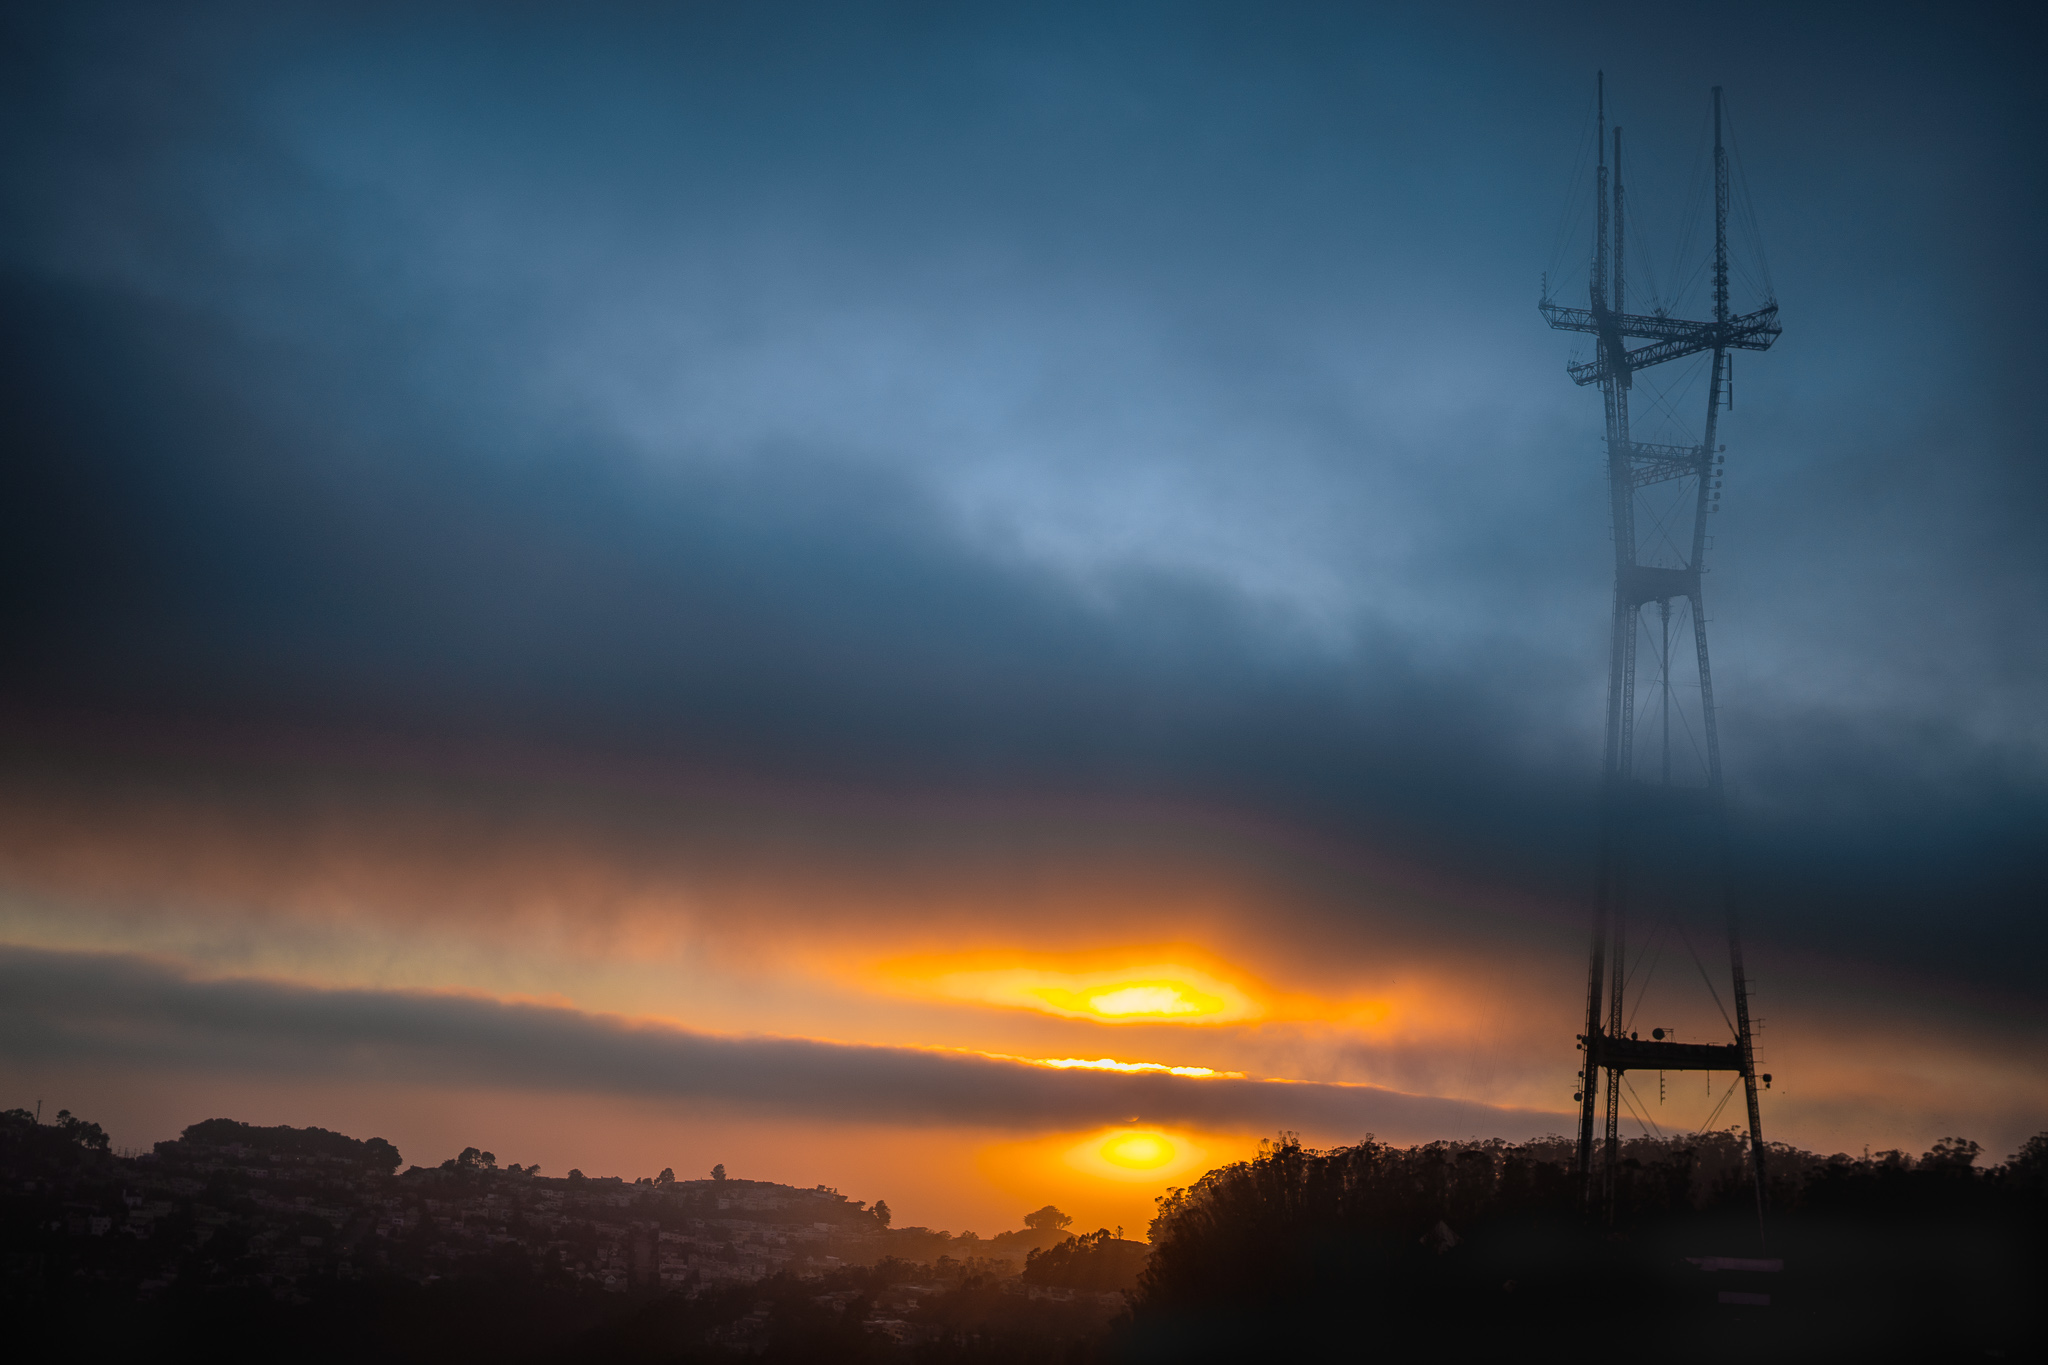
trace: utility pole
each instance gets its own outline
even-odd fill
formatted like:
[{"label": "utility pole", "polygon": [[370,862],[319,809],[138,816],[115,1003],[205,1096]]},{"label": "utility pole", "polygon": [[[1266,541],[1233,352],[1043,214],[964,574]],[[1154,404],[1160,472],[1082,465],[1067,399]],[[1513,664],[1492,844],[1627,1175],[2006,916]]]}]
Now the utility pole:
[{"label": "utility pole", "polygon": [[[1714,87],[1714,242],[1711,322],[1626,311],[1627,202],[1622,173],[1622,129],[1611,130],[1611,178],[1603,74],[1598,80],[1595,234],[1587,309],[1566,308],[1545,294],[1538,308],[1553,328],[1594,335],[1595,356],[1567,367],[1575,383],[1602,391],[1615,570],[1599,848],[1585,1014],[1577,1169],[1589,1208],[1597,1201],[1613,1217],[1624,1079],[1627,1070],[1733,1071],[1745,1087],[1759,1227],[1764,1210],[1765,1162],[1747,984],[1730,875],[1726,808],[1701,587],[1708,515],[1717,512],[1725,454],[1717,436],[1719,412],[1730,400],[1731,351],[1768,349],[1781,333],[1775,299],[1749,314],[1732,315],[1729,306],[1729,166],[1722,135],[1721,88]],[[1727,1044],[1683,1043],[1629,1032],[1627,938],[1630,911],[1644,899],[1652,863],[1669,849],[1653,836],[1676,826],[1701,862],[1725,923],[1734,1011]],[[1652,367],[1703,353],[1711,356],[1702,439],[1698,445],[1644,443],[1631,438],[1629,404],[1634,375]],[[1696,772],[1673,776],[1672,727],[1675,706],[1671,641],[1674,608],[1690,616],[1695,643],[1699,730]],[[1645,607],[1656,606],[1659,688],[1647,701],[1659,710],[1656,763],[1638,762],[1634,743],[1640,708],[1635,686],[1638,636],[1646,632]],[[1596,1172],[1594,1134],[1601,1088],[1605,1088],[1604,1141]]]}]

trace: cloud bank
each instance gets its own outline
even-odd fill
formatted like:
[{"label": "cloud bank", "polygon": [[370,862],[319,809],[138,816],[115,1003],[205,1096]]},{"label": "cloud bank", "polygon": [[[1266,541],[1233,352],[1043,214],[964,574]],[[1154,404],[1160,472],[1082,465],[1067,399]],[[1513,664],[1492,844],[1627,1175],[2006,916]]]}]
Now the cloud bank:
[{"label": "cloud bank", "polygon": [[1134,1122],[1242,1132],[1293,1128],[1321,1133],[1531,1136],[1560,1129],[1568,1116],[1415,1096],[1381,1088],[1057,1069],[946,1051],[851,1045],[803,1039],[723,1036],[545,1006],[425,993],[318,990],[259,980],[198,981],[135,957],[36,953],[0,950],[0,1046],[10,1058],[247,1073],[629,1096],[833,1119],[1040,1131]]},{"label": "cloud bank", "polygon": [[[11,451],[0,590],[10,707],[531,741],[841,783],[1163,793],[1235,806],[1555,887],[1582,876],[1600,710],[1605,542],[1591,400],[1557,374],[1563,357],[1530,308],[1575,141],[1584,49],[1569,35],[1312,10],[1256,25],[1225,11],[938,16],[801,6],[741,15],[426,11],[85,8],[11,18],[0,348]],[[2035,551],[2044,487],[2020,393],[2042,343],[2011,280],[2039,281],[2009,155],[2030,123],[1995,25],[1948,29],[1937,43],[1826,32],[1764,19],[1768,54],[1665,42],[1654,22],[1612,55],[1610,91],[1638,137],[1642,204],[1675,206],[1698,112],[1651,93],[1729,83],[1790,329],[1779,350],[1746,366],[1711,596],[1726,734],[1760,925],[1795,942],[1999,975],[2010,962],[1919,931],[1931,902],[2031,943],[2048,759],[2038,706],[2048,582]],[[1966,266],[1918,247],[1965,231],[1977,248]],[[1911,95],[1855,74],[1912,60]],[[1649,261],[1679,235],[1647,206]]]}]

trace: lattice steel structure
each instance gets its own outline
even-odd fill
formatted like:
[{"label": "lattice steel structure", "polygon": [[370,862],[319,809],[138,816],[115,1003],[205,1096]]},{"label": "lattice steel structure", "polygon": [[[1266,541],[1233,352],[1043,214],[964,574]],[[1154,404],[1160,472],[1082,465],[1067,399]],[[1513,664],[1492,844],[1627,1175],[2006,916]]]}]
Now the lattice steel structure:
[{"label": "lattice steel structure", "polygon": [[[1615,573],[1599,860],[1585,1015],[1578,1166],[1589,1204],[1601,1195],[1611,1212],[1625,1071],[1734,1071],[1745,1088],[1759,1218],[1763,1212],[1765,1162],[1747,984],[1729,870],[1722,774],[1701,585],[1708,515],[1717,511],[1725,447],[1717,442],[1720,411],[1732,403],[1732,350],[1767,350],[1781,333],[1774,299],[1750,314],[1732,315],[1729,305],[1729,161],[1723,142],[1721,88],[1714,87],[1712,320],[1694,321],[1626,311],[1627,204],[1622,177],[1622,129],[1613,128],[1611,176],[1602,78],[1598,100],[1595,232],[1588,308],[1565,307],[1545,295],[1538,306],[1551,327],[1594,336],[1594,358],[1567,368],[1576,384],[1600,387],[1605,406],[1607,463]],[[1726,925],[1733,1010],[1726,1044],[1640,1039],[1628,1028],[1626,934],[1632,907],[1654,895],[1655,875],[1689,859],[1685,880],[1719,904]],[[1701,354],[1711,355],[1703,436],[1698,445],[1652,444],[1631,439],[1630,398],[1634,376],[1653,366]],[[1674,679],[1671,643],[1674,611],[1691,623],[1699,732],[1693,736],[1692,772],[1673,770]],[[1652,639],[1658,686],[1647,698],[1637,692],[1639,640]],[[1597,1102],[1605,1089],[1605,1157],[1596,1173],[1594,1145]],[[1639,720],[1655,718],[1654,747],[1638,745]]]}]

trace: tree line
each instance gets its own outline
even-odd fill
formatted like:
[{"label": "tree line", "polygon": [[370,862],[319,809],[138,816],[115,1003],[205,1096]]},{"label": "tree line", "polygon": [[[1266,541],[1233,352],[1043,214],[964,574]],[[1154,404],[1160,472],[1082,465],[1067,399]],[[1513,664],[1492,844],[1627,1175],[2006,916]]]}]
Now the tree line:
[{"label": "tree line", "polygon": [[1653,1332],[1668,1359],[1738,1351],[1757,1359],[1842,1359],[1860,1343],[1874,1359],[1922,1342],[1939,1358],[1986,1351],[2023,1354],[2044,1342],[2040,1287],[2048,1277],[2048,1132],[2030,1139],[2003,1164],[1983,1166],[1978,1143],[1945,1138],[1925,1154],[1819,1155],[1777,1143],[1769,1149],[1767,1211],[1759,1221],[1745,1138],[1731,1132],[1625,1142],[1615,1174],[1613,1213],[1574,1176],[1570,1140],[1438,1142],[1403,1148],[1373,1141],[1317,1152],[1288,1134],[1263,1144],[1257,1158],[1221,1168],[1163,1198],[1150,1230],[1151,1252],[1118,1353],[1134,1360],[1243,1359],[1274,1351],[1338,1350],[1345,1342],[1408,1343],[1443,1358],[1492,1357],[1583,1341],[1587,1332]]}]

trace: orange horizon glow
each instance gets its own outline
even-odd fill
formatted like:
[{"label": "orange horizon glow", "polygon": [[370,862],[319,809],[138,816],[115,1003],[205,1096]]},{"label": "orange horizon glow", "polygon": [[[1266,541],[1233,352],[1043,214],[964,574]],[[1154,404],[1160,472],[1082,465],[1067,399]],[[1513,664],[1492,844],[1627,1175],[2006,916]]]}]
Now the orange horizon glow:
[{"label": "orange horizon glow", "polygon": [[[579,1012],[627,1027],[950,1052],[1022,1066],[1137,1076],[1361,1086],[1540,1111],[1564,1107],[1572,1090],[1571,1020],[1583,987],[1578,918],[1556,933],[1420,935],[1426,908],[1394,882],[1290,864],[1291,850],[1090,811],[1003,833],[996,822],[745,807],[698,796],[614,820],[607,797],[475,790],[426,781],[306,778],[292,800],[266,804],[266,783],[113,781],[78,792],[0,770],[0,943],[49,951],[139,954],[196,978],[461,996]],[[29,1053],[0,1068],[1,1107],[42,1096],[119,1127],[119,1142],[155,1140],[207,1115],[332,1127],[371,1124],[425,1155],[476,1143],[533,1160],[634,1173],[758,1152],[758,1175],[807,1185],[822,1177],[895,1205],[900,1220],[1000,1229],[1049,1201],[1087,1219],[1143,1227],[1156,1194],[1255,1150],[1256,1135],[1146,1127],[1147,1114],[1103,1113],[1116,1129],[994,1131],[982,1119],[881,1128],[848,1120],[818,1142],[819,1119],[742,1115],[740,1106],[603,1100],[614,1124],[599,1135],[554,1115],[600,1102],[579,1091],[555,1106],[504,1095],[482,1114],[424,1109],[426,1090],[235,1082],[232,1067],[158,1086]],[[1822,1151],[1919,1144],[1960,1132],[2005,1152],[2038,1107],[2045,1072],[2034,1036],[1943,1013],[1924,998],[1902,1012],[1897,981],[1805,962],[1806,994],[1772,999],[1766,1134]],[[1643,1097],[1657,1122],[1689,1128],[1719,1095],[1690,1080]],[[1704,997],[1654,1021],[1709,1035],[1719,1015]],[[1349,1129],[1306,1135],[1331,1145],[1363,1136]],[[1457,1135],[1380,1129],[1383,1140]]]},{"label": "orange horizon glow", "polygon": [[975,1169],[986,1186],[1035,1207],[1049,1201],[1074,1217],[1073,1233],[1120,1227],[1125,1238],[1144,1241],[1159,1198],[1173,1189],[1191,1184],[1208,1170],[1256,1155],[1259,1140],[1256,1135],[1134,1123],[1077,1131],[1072,1130],[985,1142],[975,1150]]}]

